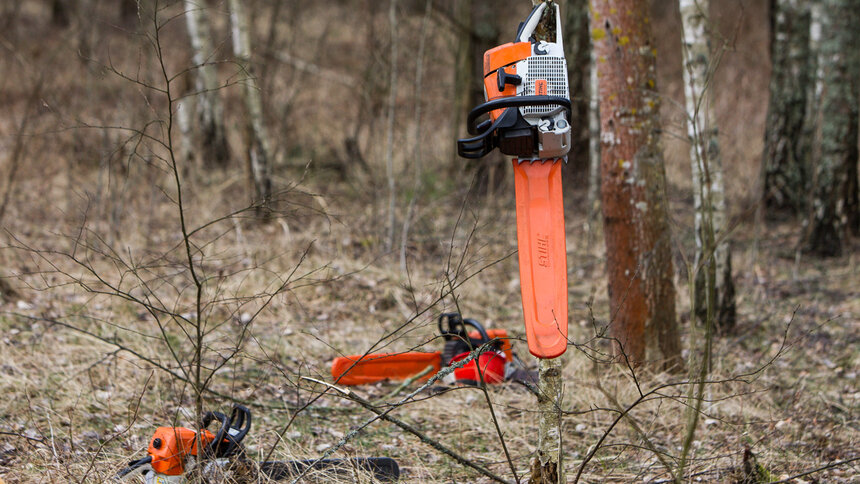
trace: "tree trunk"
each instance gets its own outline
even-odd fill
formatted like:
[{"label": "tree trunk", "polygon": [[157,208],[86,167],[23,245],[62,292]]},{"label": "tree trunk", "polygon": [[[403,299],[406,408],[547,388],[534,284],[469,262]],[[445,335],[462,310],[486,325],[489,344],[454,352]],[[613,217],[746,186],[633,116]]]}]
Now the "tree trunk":
[{"label": "tree trunk", "polygon": [[243,93],[248,119],[248,157],[251,177],[254,190],[254,202],[267,203],[271,196],[271,173],[270,146],[266,126],[264,122],[261,95],[257,85],[251,60],[250,35],[243,3],[239,0],[229,0],[230,16],[234,54],[238,62],[245,71],[246,77],[242,82],[244,88]]},{"label": "tree trunk", "polygon": [[[589,141],[588,157],[589,161],[589,179],[587,197],[588,223],[589,229],[589,247],[591,238],[600,208],[600,124],[597,65],[595,51],[592,47],[590,51],[589,82],[589,87],[588,91],[589,101],[588,119]],[[591,36],[592,27],[593,23],[589,19],[589,35]]]},{"label": "tree trunk", "polygon": [[132,25],[137,21],[138,17],[138,0],[120,0],[120,11],[119,15],[121,23],[128,25]]},{"label": "tree trunk", "polygon": [[804,121],[814,66],[810,62],[810,10],[807,0],[771,0],[771,46],[772,68],[770,84],[770,95],[764,142],[763,173],[764,179],[762,201],[769,212],[787,210],[799,213],[804,206],[809,172],[809,155],[807,138],[804,134]]},{"label": "tree trunk", "polygon": [[209,18],[205,0],[184,0],[186,12],[185,18],[193,55],[193,62],[196,67],[193,71],[194,79],[194,89],[198,92],[197,113],[201,135],[200,145],[205,166],[225,165],[229,157],[229,153],[223,120],[223,110],[219,95],[219,84],[217,78],[217,70],[211,58],[214,52],[211,39]]},{"label": "tree trunk", "polygon": [[[679,0],[683,31],[684,72],[688,134],[691,146],[690,153],[695,211],[695,228],[696,254],[694,260],[696,271],[696,297],[695,306],[698,317],[704,321],[708,306],[712,308],[715,322],[720,328],[729,329],[735,326],[734,288],[731,272],[731,255],[727,229],[725,193],[716,119],[713,106],[712,71],[710,67],[711,50],[707,14],[711,0]],[[706,289],[705,278],[705,265],[716,264],[714,270],[716,277],[715,287]]]},{"label": "tree trunk", "polygon": [[856,83],[860,73],[860,52],[856,49],[860,38],[860,3],[856,0],[823,0],[820,8],[813,8],[813,16],[820,15],[820,30],[821,36],[816,54],[818,65],[815,90],[819,97],[816,136],[814,136],[814,183],[805,248],[819,256],[836,256],[841,254],[846,244],[849,230],[857,231],[858,210],[857,193],[858,135],[858,95]]},{"label": "tree trunk", "polygon": [[588,129],[589,111],[589,100],[588,93],[591,46],[589,32],[588,0],[567,0],[559,2],[563,20],[563,32],[566,55],[570,96],[572,102],[571,125],[572,138],[568,161],[564,171],[564,185],[569,190],[579,189],[585,180],[589,165],[588,161],[590,133]]},{"label": "tree trunk", "polygon": [[[498,26],[497,13],[498,7],[490,2],[484,2],[468,0],[460,0],[456,7],[456,14],[462,29],[459,44],[455,89],[458,98],[455,102],[459,115],[464,115],[456,129],[463,129],[465,114],[478,105],[484,102],[483,79],[483,56],[485,51],[499,45],[500,30]],[[480,160],[467,162],[455,155],[453,170],[454,177],[472,181],[475,193],[487,195],[494,192],[497,188],[505,186],[508,162],[506,156],[495,150]],[[516,32],[510,31],[510,37]]]},{"label": "tree trunk", "polygon": [[539,386],[538,409],[539,417],[539,440],[537,457],[532,461],[530,483],[539,484],[555,484],[565,482],[563,468],[561,464],[561,426],[562,378],[563,357],[551,359],[541,359],[539,363]]},{"label": "tree trunk", "polygon": [[386,134],[386,174],[388,190],[388,214],[387,233],[385,245],[385,251],[390,252],[394,246],[396,218],[396,183],[394,169],[394,130],[396,110],[397,86],[397,48],[398,44],[397,35],[397,19],[396,15],[397,7],[396,0],[389,0],[390,55],[388,111]]},{"label": "tree trunk", "polygon": [[616,353],[636,364],[645,362],[647,347],[650,360],[660,360],[666,368],[675,368],[680,362],[680,342],[675,314],[675,294],[671,253],[671,240],[665,204],[665,173],[660,142],[659,95],[656,90],[656,54],[651,36],[647,2],[632,0],[593,0],[592,33],[598,68],[601,122],[601,150],[602,202],[611,316],[610,331],[615,340]]},{"label": "tree trunk", "polygon": [[51,21],[54,26],[61,27],[67,27],[70,25],[71,17],[71,13],[74,9],[74,4],[72,0],[52,0],[51,7]]}]

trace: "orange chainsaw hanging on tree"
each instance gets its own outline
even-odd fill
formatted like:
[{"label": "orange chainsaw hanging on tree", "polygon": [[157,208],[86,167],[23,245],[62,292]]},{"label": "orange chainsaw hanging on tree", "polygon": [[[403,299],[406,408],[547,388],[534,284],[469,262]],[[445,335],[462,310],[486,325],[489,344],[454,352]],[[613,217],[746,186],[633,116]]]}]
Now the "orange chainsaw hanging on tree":
[{"label": "orange chainsaw hanging on tree", "polygon": [[[571,145],[571,129],[569,121],[571,102],[569,97],[567,68],[564,55],[560,12],[557,4],[547,1],[536,6],[518,30],[515,42],[489,49],[484,55],[483,63],[485,102],[472,110],[467,117],[468,128],[471,138],[458,140],[458,153],[465,158],[480,158],[499,148],[502,153],[514,156],[513,163],[515,182],[520,278],[524,317],[529,350],[537,358],[556,358],[567,349],[567,283],[566,250],[561,169]],[[555,19],[555,41],[536,40],[533,34],[545,16],[551,21],[553,14]],[[488,119],[478,122],[486,114]]]}]

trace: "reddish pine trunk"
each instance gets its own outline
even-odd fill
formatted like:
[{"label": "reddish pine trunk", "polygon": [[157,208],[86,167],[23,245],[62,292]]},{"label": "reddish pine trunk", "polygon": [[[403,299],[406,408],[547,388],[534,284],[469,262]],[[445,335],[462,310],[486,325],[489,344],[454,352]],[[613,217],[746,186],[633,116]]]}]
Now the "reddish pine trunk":
[{"label": "reddish pine trunk", "polygon": [[659,137],[659,99],[656,89],[656,53],[651,39],[648,3],[637,0],[593,0],[592,33],[599,78],[599,110],[601,114],[601,162],[602,194],[611,315],[610,334],[617,340],[616,351],[625,355],[637,364],[646,360],[646,348],[657,350],[647,358],[664,361],[667,367],[675,366],[680,358],[680,342],[676,327],[671,243],[664,199],[665,176]]}]

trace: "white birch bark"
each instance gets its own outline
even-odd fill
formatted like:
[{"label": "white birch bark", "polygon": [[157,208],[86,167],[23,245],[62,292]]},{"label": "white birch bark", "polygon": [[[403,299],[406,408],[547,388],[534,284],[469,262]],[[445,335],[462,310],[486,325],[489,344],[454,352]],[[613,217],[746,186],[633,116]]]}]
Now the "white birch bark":
[{"label": "white birch bark", "polygon": [[[729,243],[727,237],[726,202],[716,120],[712,101],[713,91],[710,81],[712,77],[710,40],[707,28],[707,13],[709,9],[709,0],[679,0],[683,29],[684,73],[688,134],[691,144],[690,152],[695,210],[695,237],[697,249],[695,260],[697,265],[703,264],[702,260],[711,260],[711,250],[716,266],[715,298],[712,302],[718,324],[724,327],[731,327],[734,323],[734,306]],[[697,308],[705,309],[705,298],[697,295]]]},{"label": "white birch bark", "polygon": [[209,61],[214,52],[211,39],[210,26],[205,0],[184,0],[185,14],[186,23],[193,55],[193,62],[195,66],[193,73],[195,90],[198,94],[197,111],[202,136],[200,142],[201,151],[203,152],[204,164],[209,165],[213,163],[220,164],[226,163],[229,154],[227,148],[225,130],[223,122],[223,108],[218,93],[217,68]]},{"label": "white birch bark", "polygon": [[267,130],[264,121],[261,94],[254,76],[251,61],[250,35],[243,4],[240,0],[229,0],[230,16],[234,55],[237,61],[245,71],[247,77],[242,83],[244,88],[243,93],[248,117],[250,136],[248,144],[248,153],[251,175],[254,187],[255,201],[264,203],[271,197],[271,171],[270,148]]},{"label": "white birch bark", "polygon": [[561,461],[562,436],[561,431],[561,408],[563,392],[562,376],[563,356],[552,359],[539,359],[538,407],[539,421],[539,439],[537,456],[532,464],[530,482],[537,484],[553,484],[566,482]]}]

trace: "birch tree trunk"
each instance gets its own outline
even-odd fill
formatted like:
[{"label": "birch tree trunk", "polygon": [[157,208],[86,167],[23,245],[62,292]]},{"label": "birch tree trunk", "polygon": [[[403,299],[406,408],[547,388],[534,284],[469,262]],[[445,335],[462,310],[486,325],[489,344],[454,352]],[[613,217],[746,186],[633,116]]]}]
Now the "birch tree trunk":
[{"label": "birch tree trunk", "polygon": [[[561,408],[563,393],[563,380],[562,376],[563,355],[555,359],[539,359],[538,386],[539,440],[537,454],[531,465],[531,483],[540,484],[558,484],[566,482],[562,460]],[[555,9],[547,8],[542,19],[535,30],[535,40],[554,41],[557,35],[554,15],[550,15]],[[578,2],[568,2],[567,7],[584,9],[585,5]],[[531,0],[534,7],[545,0]],[[572,15],[568,12],[568,18]]]},{"label": "birch tree trunk", "polygon": [[194,78],[194,88],[197,93],[197,113],[201,135],[200,146],[205,166],[226,164],[229,154],[223,119],[223,110],[219,95],[216,65],[210,62],[214,51],[212,45],[208,12],[205,0],[184,0],[186,23],[193,55],[193,62],[196,67],[193,72]]},{"label": "birch tree trunk", "polygon": [[[734,327],[736,314],[733,282],[731,272],[731,255],[727,229],[725,194],[718,136],[718,129],[712,101],[713,97],[710,36],[707,23],[710,0],[679,0],[683,31],[684,74],[688,131],[695,210],[695,228],[696,254],[694,260],[696,271],[696,314],[704,320],[708,307],[712,308],[715,322],[720,328],[727,329]],[[705,284],[705,266],[715,263],[714,272],[716,276],[715,286],[711,288]]]},{"label": "birch tree trunk", "polygon": [[397,93],[397,48],[398,44],[397,35],[396,0],[389,0],[390,53],[389,91],[388,106],[386,158],[386,172],[388,191],[388,214],[387,233],[385,245],[386,252],[391,251],[394,245],[396,218],[396,183],[394,169],[394,136],[395,112]]},{"label": "birch tree trunk", "polygon": [[770,94],[764,144],[762,201],[769,213],[774,210],[787,210],[800,213],[805,203],[809,173],[809,152],[807,138],[804,134],[804,123],[810,86],[814,71],[814,62],[810,62],[810,11],[808,0],[771,0],[771,46],[772,68],[769,90]]},{"label": "birch tree trunk", "polygon": [[563,356],[552,359],[543,359],[539,360],[538,385],[539,440],[537,457],[532,461],[530,483],[539,484],[554,484],[566,482],[563,467],[561,463],[561,409],[563,385],[562,380]]},{"label": "birch tree trunk", "polygon": [[823,0],[820,8],[813,8],[813,16],[820,15],[820,19],[813,18],[812,24],[820,24],[820,42],[815,53],[818,65],[815,90],[819,97],[816,134],[814,138],[814,183],[810,218],[805,243],[806,249],[820,256],[836,256],[842,253],[846,244],[849,230],[857,231],[859,214],[857,187],[858,153],[858,91],[857,80],[860,76],[860,52],[857,48],[860,37],[860,0]]},{"label": "birch tree trunk", "polygon": [[648,3],[636,0],[592,0],[592,36],[598,68],[601,123],[601,183],[610,303],[610,334],[614,337],[616,354],[638,364],[646,361],[646,349],[650,360],[658,360],[667,368],[676,368],[680,363],[680,341],[675,313],[675,294],[670,234],[665,202],[665,171],[660,140],[659,96],[656,90],[656,53],[651,35]]},{"label": "birch tree trunk", "polygon": [[247,78],[242,82],[244,89],[243,93],[248,119],[248,157],[251,177],[254,190],[254,201],[265,203],[271,198],[271,165],[269,143],[266,127],[264,122],[261,95],[257,85],[251,60],[250,35],[243,3],[239,0],[229,0],[230,16],[234,54],[238,62],[246,72]]}]

